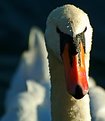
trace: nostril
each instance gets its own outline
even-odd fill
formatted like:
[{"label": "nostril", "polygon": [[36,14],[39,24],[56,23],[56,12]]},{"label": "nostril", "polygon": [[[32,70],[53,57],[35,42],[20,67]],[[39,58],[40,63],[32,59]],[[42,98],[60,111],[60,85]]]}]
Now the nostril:
[{"label": "nostril", "polygon": [[74,96],[76,99],[80,99],[84,97],[83,91],[80,85],[77,85],[75,89],[75,93]]}]

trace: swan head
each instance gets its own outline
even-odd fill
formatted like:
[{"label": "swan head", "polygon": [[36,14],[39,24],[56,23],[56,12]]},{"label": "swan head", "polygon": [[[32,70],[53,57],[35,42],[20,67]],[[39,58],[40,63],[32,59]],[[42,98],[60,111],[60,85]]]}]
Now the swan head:
[{"label": "swan head", "polygon": [[64,6],[56,8],[56,9],[52,11],[48,17],[46,25],[45,37],[46,41],[47,49],[48,47],[63,64],[64,66],[65,75],[65,79],[67,84],[67,89],[69,93],[77,99],[79,99],[83,97],[88,91],[88,76],[89,58],[89,54],[91,49],[92,33],[92,28],[89,21],[87,14],[85,13],[81,10],[73,5],[64,5]]}]

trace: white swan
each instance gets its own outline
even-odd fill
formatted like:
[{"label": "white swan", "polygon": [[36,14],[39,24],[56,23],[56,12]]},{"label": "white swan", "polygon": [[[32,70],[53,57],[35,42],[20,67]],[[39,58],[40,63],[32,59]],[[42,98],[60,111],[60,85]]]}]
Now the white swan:
[{"label": "white swan", "polygon": [[[44,37],[43,33],[38,29],[39,28],[33,27],[30,32],[29,41],[29,49],[23,53],[18,67],[13,77],[10,88],[7,93],[6,98],[5,104],[6,112],[2,120],[5,121],[10,121],[9,119],[11,118],[11,121],[18,120],[16,121],[21,121],[23,113],[26,118],[27,118],[27,114],[30,114],[30,117],[34,117],[33,118],[32,120],[31,119],[27,121],[45,121],[50,121],[51,116],[50,115],[50,96],[49,92],[50,88],[49,76],[48,67],[47,57],[47,53],[45,45]],[[34,113],[35,116],[33,116],[33,113],[32,114],[28,113],[34,110],[34,108],[37,112],[38,113]],[[30,93],[31,92],[26,89],[29,87],[31,87],[33,91],[31,91],[34,93]],[[27,107],[28,104],[30,107],[30,109],[28,111],[23,109],[26,109]],[[24,99],[25,99],[26,101],[25,105],[23,102],[25,102]],[[26,98],[28,99],[29,96],[30,100],[27,100],[26,99]],[[38,93],[35,97],[34,92],[35,94]],[[12,104],[14,104],[14,107],[12,107]],[[35,86],[36,84],[36,88],[35,90]],[[35,117],[39,117],[37,118],[39,119],[35,118]],[[21,107],[22,109],[22,111],[21,112]],[[39,103],[36,102],[39,101]],[[22,103],[21,101],[22,98]],[[33,105],[30,104],[32,103]],[[19,110],[16,109],[18,108]],[[25,117],[23,118],[25,119]],[[29,81],[30,80],[32,81]],[[27,102],[27,105],[26,104]],[[21,115],[18,115],[19,114]]]},{"label": "white swan", "polygon": [[42,104],[44,100],[45,96],[45,88],[43,86],[39,85],[40,84],[34,81],[36,80],[27,80],[26,83],[26,88],[28,88],[24,91],[15,95],[15,96],[10,98],[12,98],[12,101],[7,103],[9,103],[9,105],[6,109],[6,113],[1,120],[2,121],[39,121],[38,118],[38,106]]},{"label": "white swan", "polygon": [[105,90],[101,87],[95,84],[95,80],[92,78],[90,78],[90,80],[91,86],[89,90],[90,104],[90,112],[91,110],[92,121],[105,121]]},{"label": "white swan", "polygon": [[[49,16],[47,20],[46,30],[45,33],[46,43],[48,51],[49,66],[50,70],[51,78],[51,96],[52,120],[55,121],[89,121],[91,120],[89,102],[89,98],[88,94],[86,94],[88,91],[88,81],[87,83],[88,78],[89,58],[91,48],[92,36],[92,29],[87,15],[81,10],[72,5],[65,5],[63,6],[58,8],[52,11]],[[78,98],[83,98],[79,100],[74,99],[74,97],[80,99]]]}]

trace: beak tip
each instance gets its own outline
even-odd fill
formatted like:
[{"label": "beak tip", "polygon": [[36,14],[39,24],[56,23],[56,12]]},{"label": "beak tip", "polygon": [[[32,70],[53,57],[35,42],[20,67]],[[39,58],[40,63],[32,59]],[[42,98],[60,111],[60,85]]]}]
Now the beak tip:
[{"label": "beak tip", "polygon": [[74,92],[72,93],[69,91],[68,90],[69,94],[70,94],[76,99],[82,99],[88,92],[88,90],[83,90],[81,86],[79,85],[77,85]]}]

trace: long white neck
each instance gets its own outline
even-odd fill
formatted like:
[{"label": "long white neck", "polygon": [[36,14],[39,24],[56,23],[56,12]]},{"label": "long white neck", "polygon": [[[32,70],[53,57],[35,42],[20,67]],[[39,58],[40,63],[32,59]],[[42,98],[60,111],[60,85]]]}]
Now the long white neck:
[{"label": "long white neck", "polygon": [[83,99],[79,100],[76,100],[71,96],[67,93],[66,88],[66,87],[63,68],[63,64],[57,60],[57,58],[53,55],[51,51],[49,53],[49,63],[51,78],[51,107],[52,121],[91,121],[90,112],[89,102],[89,98],[88,93]]}]

